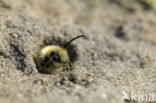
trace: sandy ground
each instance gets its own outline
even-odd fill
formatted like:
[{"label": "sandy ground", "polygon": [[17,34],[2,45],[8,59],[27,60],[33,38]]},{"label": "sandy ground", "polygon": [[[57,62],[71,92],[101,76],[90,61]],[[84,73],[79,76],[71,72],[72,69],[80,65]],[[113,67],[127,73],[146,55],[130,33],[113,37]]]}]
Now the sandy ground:
[{"label": "sandy ground", "polygon": [[[132,0],[112,0],[108,1],[104,0],[0,0],[0,102],[3,103],[61,103],[142,103],[143,101],[136,100],[132,101],[131,96],[132,92],[135,94],[147,94],[147,99],[149,99],[150,95],[155,95],[154,99],[156,99],[156,28],[156,11],[146,8],[141,4]],[[69,55],[74,67],[74,70],[70,72],[63,72],[53,75],[38,73],[34,58],[43,46],[53,44],[62,45],[74,37],[83,34],[87,37],[79,39],[73,42],[68,49]],[[130,100],[122,100],[123,93],[127,94]],[[155,103],[155,101],[149,103]]]}]

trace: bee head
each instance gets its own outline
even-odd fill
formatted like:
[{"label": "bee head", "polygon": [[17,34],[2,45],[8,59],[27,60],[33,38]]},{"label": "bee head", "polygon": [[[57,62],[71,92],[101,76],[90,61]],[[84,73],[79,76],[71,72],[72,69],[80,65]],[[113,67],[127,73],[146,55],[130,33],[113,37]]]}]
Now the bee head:
[{"label": "bee head", "polygon": [[66,50],[66,49],[63,48],[59,46],[55,45],[49,45],[51,46],[47,46],[42,49],[40,55],[43,61],[41,63],[42,69],[43,67],[42,71],[45,72],[50,73],[54,73],[59,70],[61,71],[64,70],[71,70],[71,65],[68,54]]},{"label": "bee head", "polygon": [[69,41],[64,47],[56,46],[58,45],[53,45],[45,46],[45,47],[41,49],[39,56],[39,57],[41,61],[40,60],[41,69],[38,71],[45,73],[52,74],[67,70],[67,71],[71,71],[72,70],[72,66],[70,62],[68,53],[67,52],[66,47],[74,40],[83,36],[85,35],[81,35],[79,36],[78,36]]}]

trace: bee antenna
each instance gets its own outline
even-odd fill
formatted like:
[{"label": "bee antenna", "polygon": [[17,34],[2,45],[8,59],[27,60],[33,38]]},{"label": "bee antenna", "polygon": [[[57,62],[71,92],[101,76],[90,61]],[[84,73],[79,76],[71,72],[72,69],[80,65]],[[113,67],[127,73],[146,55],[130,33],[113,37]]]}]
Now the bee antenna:
[{"label": "bee antenna", "polygon": [[64,48],[65,48],[73,41],[81,37],[85,37],[85,35],[80,35],[76,37],[71,40],[65,44]]}]

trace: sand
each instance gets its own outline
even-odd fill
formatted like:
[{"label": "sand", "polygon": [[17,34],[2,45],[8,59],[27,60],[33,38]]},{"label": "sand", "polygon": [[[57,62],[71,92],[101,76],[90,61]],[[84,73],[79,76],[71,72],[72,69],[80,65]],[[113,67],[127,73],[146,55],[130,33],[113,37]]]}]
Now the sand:
[{"label": "sand", "polygon": [[[141,103],[143,102],[148,103],[151,95],[154,95],[154,99],[151,103],[156,103],[156,28],[156,11],[154,10],[145,8],[142,4],[133,0],[109,0],[111,1],[103,0],[35,0],[0,0],[0,103],[59,103],[137,103]],[[42,48],[47,45],[59,45],[61,46],[74,37],[79,35],[86,35],[86,37],[75,41],[67,48],[73,65],[73,71],[58,73],[54,75],[39,73],[36,65],[35,58],[41,49]],[[139,100],[138,94],[139,95],[145,94],[147,98],[143,98],[143,101]],[[137,94],[136,101],[131,97],[132,93]],[[128,100],[122,98],[124,93],[131,99]]]}]

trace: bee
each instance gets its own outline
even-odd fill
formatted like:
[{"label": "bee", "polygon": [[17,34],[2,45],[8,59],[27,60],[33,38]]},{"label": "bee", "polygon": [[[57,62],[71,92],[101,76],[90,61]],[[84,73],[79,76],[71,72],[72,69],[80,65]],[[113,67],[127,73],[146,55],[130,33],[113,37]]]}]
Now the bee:
[{"label": "bee", "polygon": [[44,47],[40,50],[38,60],[40,60],[36,62],[39,63],[40,66],[39,71],[40,72],[48,74],[54,74],[64,71],[71,71],[72,69],[72,62],[71,64],[70,59],[68,53],[66,49],[71,42],[81,37],[83,37],[86,35],[82,35],[78,36],[74,38],[68,42],[62,47],[57,45],[49,45]]}]

